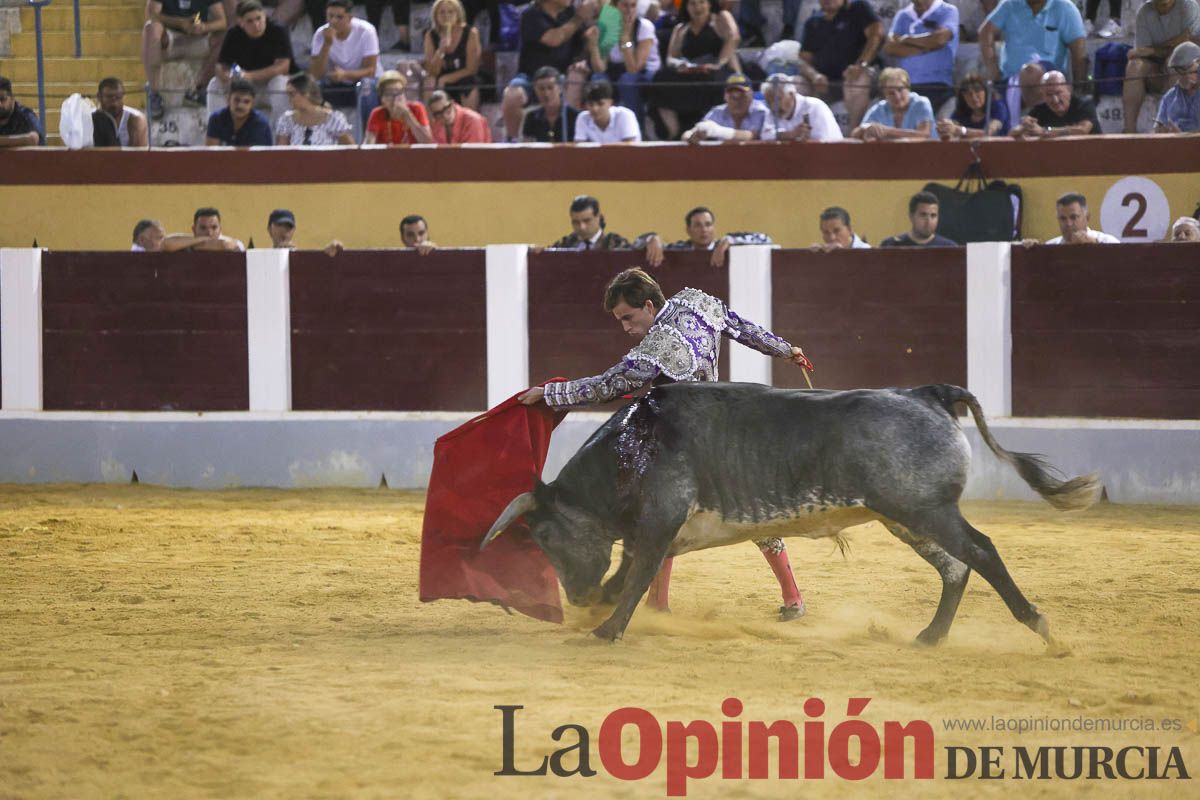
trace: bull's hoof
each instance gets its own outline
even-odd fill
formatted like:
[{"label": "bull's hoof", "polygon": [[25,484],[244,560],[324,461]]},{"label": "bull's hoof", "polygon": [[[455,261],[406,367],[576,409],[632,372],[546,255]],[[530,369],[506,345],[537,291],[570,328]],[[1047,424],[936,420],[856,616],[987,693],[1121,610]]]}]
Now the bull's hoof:
[{"label": "bull's hoof", "polygon": [[592,635],[604,641],[613,642],[622,637],[622,631],[615,626],[606,621],[592,631]]},{"label": "bull's hoof", "polygon": [[788,606],[781,606],[779,613],[779,621],[784,622],[790,621],[805,616],[806,612],[806,608],[802,602],[800,604]]},{"label": "bull's hoof", "polygon": [[915,638],[915,644],[930,647],[938,646],[943,641],[945,634],[933,631],[931,628],[926,628]]}]

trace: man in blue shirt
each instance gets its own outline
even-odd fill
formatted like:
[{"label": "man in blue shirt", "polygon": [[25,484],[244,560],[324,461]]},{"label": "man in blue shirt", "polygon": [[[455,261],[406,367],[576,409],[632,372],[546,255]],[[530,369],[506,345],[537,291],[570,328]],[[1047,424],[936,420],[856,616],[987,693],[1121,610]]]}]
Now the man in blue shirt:
[{"label": "man in blue shirt", "polygon": [[0,77],[0,148],[43,145],[44,140],[37,114],[14,99],[11,80],[5,77]]},{"label": "man in blue shirt", "polygon": [[883,47],[884,53],[896,59],[896,65],[908,72],[912,85],[912,90],[929,99],[935,112],[954,95],[954,68],[959,39],[959,13],[957,8],[944,0],[913,0],[912,4],[900,10],[893,20],[891,31]]},{"label": "man in blue shirt", "polygon": [[231,80],[227,108],[215,113],[209,118],[206,135],[206,146],[234,146],[238,147],[259,146],[272,146],[273,140],[270,123],[264,115],[254,109],[255,93],[253,84],[243,79]]},{"label": "man in blue shirt", "polygon": [[1173,51],[1168,61],[1168,68],[1178,76],[1176,85],[1163,96],[1155,120],[1154,133],[1187,133],[1200,131],[1200,56],[1200,46],[1189,41],[1179,44]]},{"label": "man in blue shirt", "polygon": [[683,140],[694,143],[709,139],[729,141],[764,140],[774,140],[776,132],[770,109],[762,102],[754,99],[751,82],[744,74],[736,73],[729,76],[725,82],[724,96],[726,103],[712,108],[700,123],[682,135]]}]

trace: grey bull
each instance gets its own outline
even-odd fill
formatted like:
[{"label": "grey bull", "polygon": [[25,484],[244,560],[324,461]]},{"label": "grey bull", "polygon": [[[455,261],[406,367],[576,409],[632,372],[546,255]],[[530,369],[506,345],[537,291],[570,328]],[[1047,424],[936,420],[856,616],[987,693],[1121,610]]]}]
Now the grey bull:
[{"label": "grey bull", "polygon": [[[932,620],[917,641],[934,645],[947,635],[972,570],[978,572],[998,593],[1016,618],[1050,642],[1048,621],[1019,591],[991,540],[966,521],[957,507],[968,477],[971,449],[954,413],[960,403],[970,410],[986,446],[1050,504],[1062,510],[1084,509],[1097,501],[1101,488],[1095,474],[1059,481],[1039,456],[1006,451],[992,437],[976,397],[958,386],[934,385],[905,389],[834,391],[787,391],[750,384],[680,383],[659,387],[615,413],[570,460],[556,479],[512,500],[485,537],[483,547],[520,516],[526,516],[532,536],[555,569],[569,601],[576,606],[615,601],[614,613],[592,633],[610,641],[621,635],[665,557],[769,536],[818,538],[836,536],[845,528],[877,519],[933,566],[943,579],[942,597]],[[622,565],[602,588],[615,541],[624,541]]]}]

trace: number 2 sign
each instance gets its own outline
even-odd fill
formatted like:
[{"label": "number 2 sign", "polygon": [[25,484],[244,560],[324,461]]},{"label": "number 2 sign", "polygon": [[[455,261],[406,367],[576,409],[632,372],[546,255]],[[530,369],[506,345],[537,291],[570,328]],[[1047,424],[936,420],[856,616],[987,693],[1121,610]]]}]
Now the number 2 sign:
[{"label": "number 2 sign", "polygon": [[1106,192],[1100,211],[1100,226],[1103,231],[1118,237],[1122,242],[1148,242],[1161,241],[1165,238],[1170,222],[1169,203],[1163,190],[1152,180],[1139,176],[1129,176],[1119,180]]}]

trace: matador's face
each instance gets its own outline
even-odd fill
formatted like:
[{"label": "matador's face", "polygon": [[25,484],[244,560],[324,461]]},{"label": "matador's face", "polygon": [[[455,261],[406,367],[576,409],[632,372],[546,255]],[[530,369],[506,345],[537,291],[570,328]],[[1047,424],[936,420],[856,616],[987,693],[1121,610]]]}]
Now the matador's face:
[{"label": "matador's face", "polygon": [[657,312],[652,301],[648,300],[641,308],[633,307],[621,300],[612,310],[612,314],[622,325],[625,332],[639,341],[644,338],[654,322]]}]

